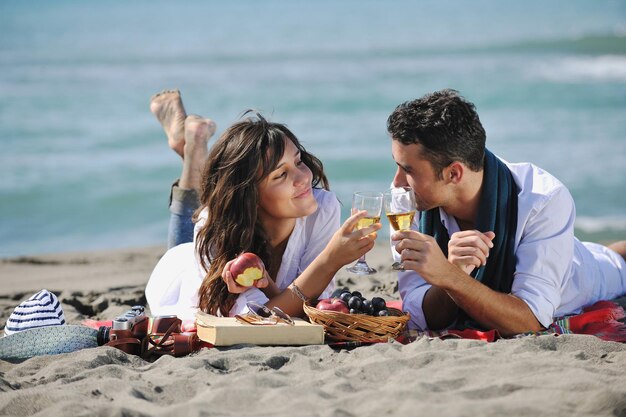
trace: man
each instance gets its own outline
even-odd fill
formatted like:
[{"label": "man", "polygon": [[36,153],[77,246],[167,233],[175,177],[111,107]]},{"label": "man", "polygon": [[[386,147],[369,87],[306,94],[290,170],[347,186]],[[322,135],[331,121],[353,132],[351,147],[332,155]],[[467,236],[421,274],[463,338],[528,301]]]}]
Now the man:
[{"label": "man", "polygon": [[394,186],[411,186],[414,191],[419,215],[410,231],[395,232],[391,237],[395,246],[394,257],[403,264],[404,272],[399,272],[399,288],[405,310],[411,313],[410,327],[436,330],[470,323],[488,329],[496,329],[504,336],[544,329],[558,316],[580,312],[581,308],[601,299],[612,299],[626,292],[626,241],[615,243],[609,248],[594,243],[582,243],[574,237],[575,206],[569,191],[553,176],[529,163],[511,164],[496,157],[485,148],[485,133],[474,106],[453,90],[442,90],[398,106],[388,119],[388,130],[392,138],[392,155],[398,167],[393,182]]}]

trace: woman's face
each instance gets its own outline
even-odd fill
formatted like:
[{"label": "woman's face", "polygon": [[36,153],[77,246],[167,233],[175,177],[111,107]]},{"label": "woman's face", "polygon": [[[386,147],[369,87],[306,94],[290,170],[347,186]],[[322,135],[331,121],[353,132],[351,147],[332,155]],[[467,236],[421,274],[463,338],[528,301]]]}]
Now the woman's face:
[{"label": "woman's face", "polygon": [[259,186],[260,201],[259,206],[259,214],[262,220],[276,220],[297,218],[307,216],[315,212],[317,208],[317,203],[312,193],[312,172],[301,160],[300,152],[290,139],[285,139],[285,150],[275,170],[262,180]]}]

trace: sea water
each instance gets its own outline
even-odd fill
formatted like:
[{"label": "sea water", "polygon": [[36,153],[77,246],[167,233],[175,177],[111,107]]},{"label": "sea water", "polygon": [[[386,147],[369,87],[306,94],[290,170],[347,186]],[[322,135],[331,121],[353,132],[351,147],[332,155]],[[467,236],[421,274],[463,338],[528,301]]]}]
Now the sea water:
[{"label": "sea water", "polygon": [[600,241],[626,237],[626,3],[618,1],[540,1],[510,2],[488,1],[298,1],[168,2],[164,1],[110,2],[58,1],[3,1],[0,6],[0,256],[159,244],[166,243],[168,186],[180,174],[180,159],[167,147],[165,137],[148,107],[150,95],[164,88],[180,88],[187,111],[215,119],[219,134],[247,108],[259,109],[272,120],[286,123],[308,148],[324,162],[331,185],[343,204],[343,219],[348,215],[352,191],[387,189],[395,170],[385,125],[387,117],[397,104],[443,88],[455,88],[476,105],[487,132],[488,148],[509,161],[532,161],[558,177],[570,190],[578,206],[577,235]]}]

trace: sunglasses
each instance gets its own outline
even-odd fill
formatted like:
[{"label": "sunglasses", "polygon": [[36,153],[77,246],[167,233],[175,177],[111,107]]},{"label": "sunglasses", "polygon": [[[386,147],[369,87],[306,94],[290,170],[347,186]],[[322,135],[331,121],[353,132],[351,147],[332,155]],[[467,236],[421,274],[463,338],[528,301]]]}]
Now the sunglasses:
[{"label": "sunglasses", "polygon": [[274,325],[279,324],[293,325],[295,324],[292,318],[278,307],[270,307],[253,302],[248,302],[246,305],[249,311],[245,314],[241,315],[236,315],[235,317],[238,321],[254,325]]}]

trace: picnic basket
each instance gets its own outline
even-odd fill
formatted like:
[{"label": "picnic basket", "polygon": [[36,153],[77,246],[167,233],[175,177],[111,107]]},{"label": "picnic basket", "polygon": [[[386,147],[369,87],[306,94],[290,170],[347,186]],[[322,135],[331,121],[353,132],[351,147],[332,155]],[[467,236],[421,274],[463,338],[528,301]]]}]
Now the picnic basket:
[{"label": "picnic basket", "polygon": [[348,341],[371,342],[387,341],[398,337],[405,328],[410,317],[409,314],[394,308],[388,308],[389,315],[376,317],[365,314],[348,314],[334,311],[320,310],[312,306],[316,304],[316,301],[307,301],[303,307],[305,314],[309,317],[310,321],[324,326],[327,339],[334,341]]}]

